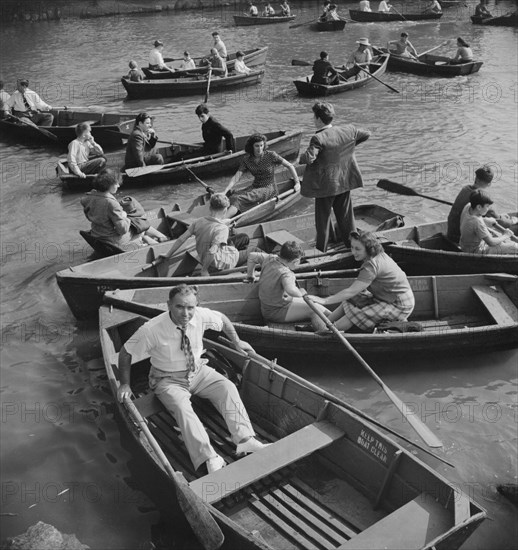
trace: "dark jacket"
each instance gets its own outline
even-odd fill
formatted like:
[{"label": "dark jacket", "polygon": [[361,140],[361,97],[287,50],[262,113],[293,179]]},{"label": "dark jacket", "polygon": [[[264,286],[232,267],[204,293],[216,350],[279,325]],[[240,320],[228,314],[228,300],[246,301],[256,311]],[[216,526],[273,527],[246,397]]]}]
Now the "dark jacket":
[{"label": "dark jacket", "polygon": [[207,154],[214,154],[222,151],[223,149],[222,139],[225,138],[226,144],[226,150],[236,151],[236,144],[232,133],[215,119],[210,115],[209,118],[206,122],[202,124],[202,133],[204,141],[204,152]]},{"label": "dark jacket", "polygon": [[314,62],[313,69],[313,75],[311,79],[311,83],[329,84],[330,80],[329,76],[333,77],[337,75],[337,72],[329,61],[319,59]]},{"label": "dark jacket", "polygon": [[147,138],[143,131],[137,127],[133,131],[128,139],[125,158],[125,169],[137,167],[142,167],[146,165],[144,157],[152,151],[156,144],[158,139],[155,135],[150,138]]},{"label": "dark jacket", "polygon": [[342,127],[329,127],[318,131],[312,136],[308,149],[300,156],[299,163],[307,165],[301,185],[301,194],[306,197],[317,198],[335,196],[359,187],[363,187],[363,180],[354,153],[356,144],[366,140],[370,135],[369,130],[359,129],[350,124]]}]

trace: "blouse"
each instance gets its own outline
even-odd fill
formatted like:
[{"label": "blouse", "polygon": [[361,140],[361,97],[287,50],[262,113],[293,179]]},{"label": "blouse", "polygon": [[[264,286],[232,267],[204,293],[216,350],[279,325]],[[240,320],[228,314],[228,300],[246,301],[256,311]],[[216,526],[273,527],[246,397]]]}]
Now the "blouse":
[{"label": "blouse", "polygon": [[254,181],[251,187],[258,188],[266,188],[275,184],[275,165],[282,164],[283,158],[273,151],[265,151],[262,155],[258,162],[256,162],[255,157],[249,154],[245,155],[240,164],[239,171],[244,172],[249,171],[254,177]]}]

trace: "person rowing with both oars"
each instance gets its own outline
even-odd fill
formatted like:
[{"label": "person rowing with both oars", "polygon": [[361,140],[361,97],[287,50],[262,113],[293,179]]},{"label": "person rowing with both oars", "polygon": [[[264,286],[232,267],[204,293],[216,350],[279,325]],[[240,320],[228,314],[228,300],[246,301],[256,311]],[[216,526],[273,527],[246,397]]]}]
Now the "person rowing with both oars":
[{"label": "person rowing with both oars", "polygon": [[357,79],[361,70],[357,65],[359,64],[366,65],[372,61],[371,45],[368,38],[360,38],[356,43],[358,44],[358,48],[351,54],[345,66],[346,70],[342,75],[346,79],[356,75]]},{"label": "person rowing with both oars", "polygon": [[154,44],[154,48],[150,51],[149,55],[148,64],[149,69],[153,70],[166,71],[173,71],[175,70],[169,67],[165,64],[162,54],[162,51],[164,46],[163,42],[159,40],[155,40]]},{"label": "person rowing with both oars", "polygon": [[329,54],[325,51],[320,52],[320,59],[315,60],[313,67],[313,75],[311,79],[312,83],[328,85],[335,85],[339,83],[339,77],[337,72],[329,60]]},{"label": "person rowing with both oars", "polygon": [[[417,59],[418,57],[417,51],[415,49],[408,39],[408,33],[402,32],[399,40],[392,40],[387,43],[387,48],[389,51],[389,53],[402,57],[407,57]],[[391,45],[393,47],[391,50]]]}]

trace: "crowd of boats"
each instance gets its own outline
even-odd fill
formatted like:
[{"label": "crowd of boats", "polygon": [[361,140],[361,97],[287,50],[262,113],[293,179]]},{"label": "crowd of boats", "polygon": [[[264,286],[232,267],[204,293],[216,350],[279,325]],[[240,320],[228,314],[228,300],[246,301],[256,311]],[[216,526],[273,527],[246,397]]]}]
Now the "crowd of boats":
[{"label": "crowd of boats", "polygon": [[[149,360],[136,365],[132,385],[135,400],[118,404],[127,427],[171,489],[172,506],[185,515],[205,548],[283,548],[294,545],[300,548],[458,548],[487,516],[481,507],[449,481],[396,443],[388,434],[401,439],[444,462],[442,458],[284,368],[255,353],[247,356],[230,348],[217,333],[205,342],[210,363],[236,383],[260,439],[273,444],[259,453],[237,459],[224,422],[204,400],[195,399],[195,406],[227,468],[202,476],[194,470],[172,418],[148,387]],[[227,314],[240,336],[263,354],[291,353],[311,357],[342,357],[345,348],[334,334],[319,335],[289,324],[264,323],[256,286],[245,283],[241,267],[202,277],[193,240],[189,240],[172,256],[157,262],[196,219],[208,214],[208,193],[204,193],[185,209],[174,203],[145,213],[150,225],[168,237],[166,242],[124,251],[80,232],[96,251],[91,261],[57,272],[57,282],[73,314],[80,320],[98,317],[106,370],[114,395],[119,387],[118,353],[126,340],[148,319],[163,313],[171,284],[198,284],[201,304]],[[356,354],[471,352],[514,346],[518,341],[518,257],[510,255],[464,253],[446,237],[446,221],[406,226],[402,215],[375,204],[354,207],[358,228],[376,233],[385,250],[407,270],[417,304],[409,322],[347,337]],[[350,286],[359,269],[349,249],[335,240],[324,253],[316,249],[314,215],[289,217],[290,208],[301,196],[292,179],[287,177],[277,183],[279,196],[235,217],[234,223],[255,248],[274,253],[287,241],[296,241],[306,250],[304,260],[295,271],[299,285],[312,295],[328,296]],[[88,122],[96,142],[107,148],[121,148],[133,128],[136,114],[52,108],[53,125],[41,126],[10,116],[0,119],[0,130],[23,142],[36,138],[62,147],[74,139],[77,123]],[[124,172],[125,185],[144,186],[185,182],[193,178],[206,187],[204,179],[235,171],[241,163],[247,136],[237,136],[235,150],[203,156],[203,144],[169,144],[158,149],[165,162],[147,171]],[[255,84],[263,77],[268,47],[243,51],[249,74],[212,78],[211,65],[184,70],[145,69],[145,80],[121,80],[131,98],[208,93],[209,88]],[[360,77],[335,85],[311,84],[309,76],[294,81],[300,94],[320,96],[361,87],[391,70],[432,76],[452,76],[479,71],[482,62],[450,64],[447,58],[424,52],[415,59],[396,55],[380,46]],[[269,149],[288,159],[298,157],[302,134],[299,130],[266,133]],[[438,19],[442,13],[403,14],[349,10],[353,21]],[[70,189],[89,190],[94,174],[83,178],[71,173],[64,158],[57,163],[59,176]],[[245,15],[235,16],[236,25],[280,23],[293,20],[295,15]],[[419,193],[398,183],[380,179],[378,186],[388,191],[410,195]],[[428,446],[441,447],[436,437],[430,439],[419,425],[416,430]],[[123,153],[114,153],[114,165],[123,166]],[[302,177],[304,165],[296,169]],[[390,391],[378,377],[383,390]]]}]

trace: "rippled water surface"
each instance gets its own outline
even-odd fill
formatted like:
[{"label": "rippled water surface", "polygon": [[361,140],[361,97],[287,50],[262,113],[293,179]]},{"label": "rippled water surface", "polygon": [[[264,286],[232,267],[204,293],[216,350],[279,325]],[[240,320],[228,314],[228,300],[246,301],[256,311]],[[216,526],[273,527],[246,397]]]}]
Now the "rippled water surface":
[{"label": "rippled water surface", "polygon": [[[230,51],[269,45],[265,80],[261,86],[209,96],[213,113],[238,134],[299,127],[305,131],[304,146],[312,132],[311,99],[298,98],[291,80],[307,73],[305,67],[291,67],[292,58],[311,61],[325,48],[336,63],[342,63],[360,37],[368,37],[373,44],[384,44],[405,29],[419,53],[456,36],[464,37],[484,64],[479,74],[447,80],[392,73],[382,78],[402,93],[394,94],[380,84],[331,98],[337,113],[336,122],[351,122],[372,130],[372,137],[356,151],[367,185],[353,194],[356,202],[378,202],[407,216],[407,222],[445,218],[449,207],[420,198],[390,195],[375,186],[382,177],[411,185],[421,193],[452,200],[460,186],[473,181],[473,170],[484,162],[492,163],[497,174],[490,192],[500,210],[517,210],[517,29],[473,26],[469,21],[475,6],[450,8],[438,23],[347,24],[343,33],[311,33],[306,25],[289,31],[288,25],[244,28],[232,26],[233,9],[189,13],[122,17],[12,25],[0,29],[1,73],[10,92],[17,76],[25,76],[52,106],[101,105],[111,110],[150,111],[156,118],[155,125],[162,139],[200,140],[200,128],[193,111],[201,97],[127,101],[118,77],[127,72],[129,58],[144,64],[154,39],[163,39],[167,56],[179,56],[187,47],[194,56],[206,53],[211,45],[211,31],[218,29]],[[55,271],[85,261],[90,251],[77,234],[79,229],[88,227],[79,204],[79,195],[63,192],[53,173],[57,152],[40,147],[27,148],[3,141],[0,146],[2,328],[1,389],[2,537],[14,536],[41,519],[96,549],[139,548],[152,537],[151,529],[159,520],[143,470],[118,428],[101,361],[96,327],[79,325],[67,308],[54,279]],[[513,548],[516,540],[516,510],[495,491],[496,484],[517,480],[517,351],[472,355],[467,352],[455,358],[418,357],[399,363],[388,358],[370,364],[398,396],[420,408],[423,418],[444,442],[444,457],[455,465],[455,470],[423,454],[417,455],[486,506],[490,518],[465,542],[464,549]],[[419,441],[374,382],[346,358],[342,363],[319,365],[318,372],[312,363],[290,365],[300,374],[342,397],[414,440]],[[169,188],[165,186],[131,192],[148,208],[194,197],[201,189],[194,183]],[[306,3],[296,10],[300,23],[318,15],[318,5]],[[514,4],[503,1],[489,8],[505,14]],[[455,43],[453,39],[437,53],[454,54]],[[310,201],[299,204],[298,212],[311,211]],[[343,4],[342,13],[355,4]]]}]

